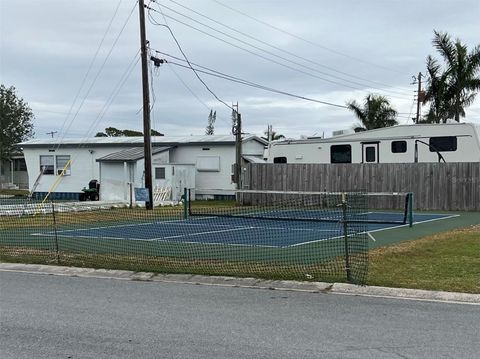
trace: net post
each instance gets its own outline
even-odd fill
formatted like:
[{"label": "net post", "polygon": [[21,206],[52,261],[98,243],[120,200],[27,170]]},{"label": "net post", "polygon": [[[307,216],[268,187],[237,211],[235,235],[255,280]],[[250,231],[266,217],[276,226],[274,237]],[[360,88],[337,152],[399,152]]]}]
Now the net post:
[{"label": "net post", "polygon": [[342,204],[341,202],[342,210],[342,219],[344,236],[345,254],[345,260],[346,272],[347,280],[348,282],[352,282],[351,273],[348,242],[348,232],[347,211],[347,206],[346,193],[342,191]]},{"label": "net post", "polygon": [[409,227],[412,227],[413,225],[413,208],[414,194],[413,192],[409,192],[408,211],[408,219]]},{"label": "net post", "polygon": [[[187,216],[191,216],[192,215],[191,202],[191,189],[188,189],[188,194],[186,197],[188,198],[187,201],[188,208],[188,212]],[[185,189],[186,190],[187,192],[187,189]]]},{"label": "net post", "polygon": [[187,198],[187,189],[188,188],[184,187],[183,196],[184,201],[183,206],[183,218],[184,220],[188,219],[188,212],[189,198]]}]

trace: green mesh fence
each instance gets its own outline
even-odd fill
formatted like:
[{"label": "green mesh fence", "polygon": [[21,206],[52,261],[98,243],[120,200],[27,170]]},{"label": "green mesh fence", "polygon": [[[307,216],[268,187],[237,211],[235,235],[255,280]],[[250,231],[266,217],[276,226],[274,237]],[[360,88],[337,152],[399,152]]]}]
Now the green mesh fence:
[{"label": "green mesh fence", "polygon": [[98,202],[49,202],[44,204],[35,201],[5,200],[0,201],[0,259],[41,263],[175,273],[245,276],[279,279],[342,281],[365,283],[368,270],[368,223],[377,221],[392,222],[399,221],[406,215],[402,210],[397,213],[395,219],[371,217],[371,213],[367,211],[370,196],[363,193],[295,193],[242,191],[237,194],[237,201],[192,201],[187,194],[184,203],[147,210],[142,207],[129,208],[122,205],[103,205]]}]

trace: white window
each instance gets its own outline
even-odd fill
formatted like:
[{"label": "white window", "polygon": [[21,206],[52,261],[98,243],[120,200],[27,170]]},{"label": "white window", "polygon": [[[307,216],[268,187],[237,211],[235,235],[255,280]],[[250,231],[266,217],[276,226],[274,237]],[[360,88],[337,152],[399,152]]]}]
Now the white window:
[{"label": "white window", "polygon": [[53,175],[54,173],[54,156],[52,155],[41,155],[40,158],[40,171],[45,175]]},{"label": "white window", "polygon": [[197,171],[206,172],[219,172],[220,170],[220,157],[218,156],[198,156],[197,159],[196,165]]},{"label": "white window", "polygon": [[59,155],[57,156],[56,157],[56,163],[57,175],[61,175],[63,170],[63,175],[68,177],[71,173],[70,160],[70,156],[68,155]]}]

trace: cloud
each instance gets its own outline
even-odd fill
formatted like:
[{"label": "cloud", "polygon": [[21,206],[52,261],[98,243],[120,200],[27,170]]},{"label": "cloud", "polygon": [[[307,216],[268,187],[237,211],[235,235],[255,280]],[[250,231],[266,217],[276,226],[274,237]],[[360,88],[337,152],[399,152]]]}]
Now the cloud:
[{"label": "cloud", "polygon": [[[186,17],[176,16],[188,25],[198,27],[249,51],[245,51],[172,20],[167,21],[183,50],[192,62],[275,89],[342,105],[353,99],[360,101],[370,92],[381,93],[389,97],[394,107],[402,113],[401,122],[407,124],[415,108],[413,98],[417,86],[411,85],[412,76],[424,71],[426,55],[435,53],[431,43],[434,29],[447,31],[471,46],[478,43],[480,3],[474,0],[465,0],[461,6],[453,6],[451,1],[441,0],[432,5],[427,1],[389,2],[374,0],[367,3],[350,1],[325,3],[316,1],[288,2],[235,2],[228,5],[249,15],[244,16],[214,2],[181,2],[186,6],[211,18],[207,19],[166,0],[160,2],[188,16],[270,52],[266,53],[194,23]],[[79,103],[83,104],[73,122],[67,126],[67,136],[86,137],[92,127],[99,131],[108,126],[142,130],[142,100],[140,66],[136,66],[99,122],[97,118],[112,97],[130,62],[139,49],[138,12],[133,1],[123,1],[84,85],[79,89],[90,63],[118,3],[114,1],[97,2],[44,0],[40,2],[0,2],[0,82],[9,85],[15,85],[19,93],[32,107],[36,116],[37,137],[47,137],[44,133],[60,129],[75,98],[79,94],[73,109],[76,114]],[[350,111],[272,93],[201,74],[203,80],[216,95],[228,104],[239,103],[246,131],[262,134],[268,124],[289,137],[327,133],[333,130],[350,127],[357,121]],[[216,133],[229,133],[231,110],[218,102],[190,70],[176,67],[172,64],[158,68],[151,79],[151,92],[155,97],[151,126],[169,135],[203,134],[210,109],[217,110]],[[167,29],[147,23],[147,34],[151,47],[182,58],[182,54]],[[480,98],[467,111],[467,120],[479,123]],[[132,14],[106,62],[105,59],[132,10]],[[257,39],[287,51],[282,52],[252,39]],[[246,36],[218,24],[219,22],[243,32]],[[265,26],[251,17],[272,25]],[[155,17],[159,22],[164,20],[156,13]]]}]

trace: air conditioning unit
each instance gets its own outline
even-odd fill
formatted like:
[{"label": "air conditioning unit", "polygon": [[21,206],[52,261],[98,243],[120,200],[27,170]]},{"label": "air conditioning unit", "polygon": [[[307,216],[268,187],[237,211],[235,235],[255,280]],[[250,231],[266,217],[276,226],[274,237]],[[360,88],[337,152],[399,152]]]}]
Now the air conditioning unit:
[{"label": "air conditioning unit", "polygon": [[332,131],[332,137],[343,135],[351,134],[355,133],[353,129],[342,129],[344,130],[340,130]]}]

